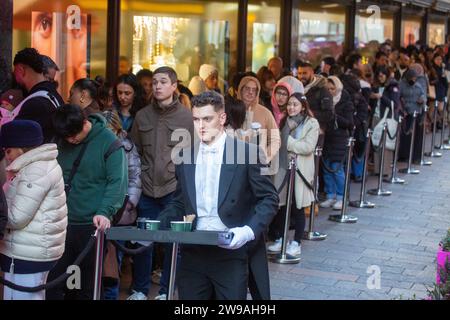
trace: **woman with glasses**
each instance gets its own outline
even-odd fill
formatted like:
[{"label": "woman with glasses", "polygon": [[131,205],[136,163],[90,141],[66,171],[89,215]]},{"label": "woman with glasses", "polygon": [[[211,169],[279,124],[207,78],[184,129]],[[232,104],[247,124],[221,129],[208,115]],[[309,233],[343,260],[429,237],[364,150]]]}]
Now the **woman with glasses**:
[{"label": "woman with glasses", "polygon": [[281,121],[284,119],[287,113],[286,108],[287,110],[287,105],[289,98],[292,94],[292,89],[289,84],[285,82],[281,82],[274,87],[271,99],[272,110],[277,126],[280,126]]}]

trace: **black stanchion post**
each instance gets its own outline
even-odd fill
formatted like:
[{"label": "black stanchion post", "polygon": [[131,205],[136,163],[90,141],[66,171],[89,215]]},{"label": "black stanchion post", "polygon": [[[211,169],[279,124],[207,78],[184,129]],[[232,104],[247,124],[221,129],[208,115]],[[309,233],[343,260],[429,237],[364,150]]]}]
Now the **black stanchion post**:
[{"label": "black stanchion post", "polygon": [[368,128],[367,135],[367,141],[365,151],[364,160],[363,171],[362,182],[359,201],[351,201],[349,202],[349,206],[353,207],[362,208],[374,208],[375,204],[368,201],[365,201],[365,192],[366,188],[367,172],[368,163],[371,144],[371,140],[372,130]]},{"label": "black stanchion post", "polygon": [[391,191],[385,190],[383,188],[383,179],[384,169],[385,149],[387,133],[387,124],[388,123],[384,122],[383,127],[383,131],[379,147],[380,152],[381,152],[379,168],[379,174],[378,185],[377,189],[372,189],[368,191],[368,194],[379,196],[389,196],[393,193]]},{"label": "black stanchion post", "polygon": [[284,230],[282,241],[282,249],[280,253],[272,257],[273,262],[281,264],[292,264],[299,263],[301,259],[300,257],[295,257],[288,254],[286,252],[288,240],[288,234],[290,223],[290,216],[293,194],[294,190],[294,186],[296,167],[295,158],[291,158],[289,165],[289,179],[287,193],[286,210]]},{"label": "black stanchion post", "polygon": [[441,132],[440,141],[440,150],[450,150],[450,145],[445,143],[444,142],[444,137],[446,129],[447,119],[447,112],[448,114],[447,107],[447,98],[446,96],[444,102],[443,115],[443,119]]},{"label": "black stanchion post", "polygon": [[343,202],[341,211],[341,215],[330,215],[328,219],[335,222],[344,223],[356,223],[359,218],[346,214],[348,201],[349,188],[350,176],[352,156],[353,147],[355,139],[351,136],[348,140],[348,146],[347,160],[345,180],[344,187]]},{"label": "black stanchion post", "polygon": [[421,158],[420,165],[423,166],[428,166],[432,165],[432,161],[428,160],[425,160],[425,154],[426,134],[426,127],[425,122],[427,114],[428,108],[428,107],[426,104],[424,107],[423,117],[422,134],[422,143]]},{"label": "black stanchion post", "polygon": [[411,140],[409,153],[408,166],[407,168],[399,170],[399,172],[407,174],[419,174],[420,170],[413,168],[412,167],[412,160],[414,148],[415,138],[416,127],[417,113],[415,110],[413,114],[413,119],[411,136]]},{"label": "black stanchion post", "polygon": [[402,122],[402,116],[399,116],[399,122],[397,127],[396,136],[395,150],[394,151],[392,168],[391,177],[390,179],[385,179],[384,181],[389,183],[396,184],[404,184],[405,180],[398,177],[397,176],[397,166],[398,152],[400,140],[400,134]]},{"label": "black stanchion post", "polygon": [[96,234],[96,248],[95,265],[94,292],[93,296],[93,300],[100,300],[101,298],[102,275],[103,267],[103,263],[104,241],[104,232],[97,229]]},{"label": "black stanchion post", "polygon": [[431,150],[430,152],[426,154],[426,156],[433,157],[442,157],[442,153],[435,151],[435,145],[436,131],[437,121],[438,103],[436,99],[434,104],[433,121],[433,130],[432,135]]},{"label": "black stanchion post", "polygon": [[[312,230],[314,230],[314,219],[315,209],[318,204],[314,201],[310,207],[310,215],[309,226],[308,231],[304,232],[303,239],[312,241],[325,240],[328,235]],[[318,176],[320,159],[322,152],[322,148],[318,145],[315,150],[315,169],[313,190],[315,199],[318,199]]]}]

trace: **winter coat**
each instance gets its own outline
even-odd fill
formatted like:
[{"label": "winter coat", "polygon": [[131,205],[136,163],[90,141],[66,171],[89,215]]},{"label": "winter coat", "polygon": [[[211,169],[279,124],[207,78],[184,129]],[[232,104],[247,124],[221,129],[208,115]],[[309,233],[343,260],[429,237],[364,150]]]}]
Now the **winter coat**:
[{"label": "winter coat", "polygon": [[[400,93],[403,104],[403,107],[406,112],[411,115],[415,112],[421,113],[426,102],[426,93],[421,85],[416,82],[411,86],[405,78],[400,81]],[[416,103],[420,98],[423,102],[422,104]],[[383,116],[383,114],[380,115]]]},{"label": "winter coat", "polygon": [[[394,115],[397,120],[399,115],[403,110],[402,105],[400,98],[400,90],[398,82],[395,79],[391,78],[387,80],[382,96],[379,101],[379,112],[380,118],[382,118],[386,109],[391,110],[391,102],[394,102],[394,111],[395,115]],[[378,103],[378,99],[370,99],[369,103],[371,107],[372,115],[375,113]],[[378,93],[380,88],[378,87],[372,87],[373,92]],[[390,110],[388,113],[388,117],[392,117]]]},{"label": "winter coat", "polygon": [[[291,136],[288,137],[287,146],[287,151],[296,156],[296,166],[311,185],[313,184],[315,170],[314,153],[318,140],[320,127],[318,121],[314,118],[307,118],[305,122],[298,140]],[[296,207],[299,209],[310,206],[310,205],[314,200],[314,193],[305,184],[297,172],[295,178],[295,189]],[[278,190],[282,184],[286,174],[286,170],[280,167],[274,179],[274,184]],[[279,206],[286,205],[287,185],[279,192],[280,202]]]},{"label": "winter coat", "polygon": [[318,121],[322,130],[325,131],[329,128],[332,129],[333,125],[334,118],[333,109],[333,100],[331,95],[326,87],[327,80],[323,77],[315,75],[311,83],[305,87],[305,94],[307,98],[308,102],[315,117]]},{"label": "winter coat", "polygon": [[347,150],[347,145],[350,134],[354,127],[353,115],[354,111],[353,103],[351,97],[345,89],[343,89],[341,98],[334,108],[335,110],[335,125],[326,132],[323,153],[323,158],[333,162],[340,162],[344,160]]},{"label": "winter coat", "polygon": [[5,183],[4,189],[8,205],[8,224],[4,239],[0,243],[0,252],[9,257],[28,261],[43,262],[55,261],[61,257],[64,251],[67,222],[68,224],[66,198],[62,171],[56,159],[58,152],[56,144],[46,144],[23,154],[13,161],[7,168],[8,175],[15,175]]},{"label": "winter coat", "polygon": [[433,67],[436,73],[436,78],[430,80],[431,84],[435,86],[436,96],[436,100],[440,101],[444,101],[444,99],[447,95],[448,86],[448,82],[444,72],[444,68],[438,66],[433,64]]}]

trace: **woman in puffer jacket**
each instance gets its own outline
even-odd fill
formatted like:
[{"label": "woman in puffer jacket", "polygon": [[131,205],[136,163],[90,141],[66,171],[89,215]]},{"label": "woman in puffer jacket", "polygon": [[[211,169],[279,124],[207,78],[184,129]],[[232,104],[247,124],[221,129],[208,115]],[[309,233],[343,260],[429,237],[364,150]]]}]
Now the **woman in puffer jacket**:
[{"label": "woman in puffer jacket", "polygon": [[[2,271],[5,272],[5,279],[18,285],[32,287],[38,286],[46,283],[48,272],[52,269],[64,252],[67,222],[67,210],[62,171],[56,159],[58,152],[56,144],[43,144],[43,134],[40,125],[36,122],[28,120],[15,120],[1,127],[0,136],[0,146],[5,149],[7,164],[7,182],[3,185],[8,207],[8,222],[4,238],[0,243],[0,262]],[[4,300],[45,300],[45,291],[30,293],[13,290],[4,286]]]},{"label": "woman in puffer jacket", "polygon": [[[123,213],[121,218],[116,225],[127,225],[134,224],[137,217],[136,207],[141,195],[142,190],[141,183],[141,161],[136,147],[129,137],[127,137],[127,132],[122,127],[119,115],[116,111],[109,110],[103,112],[103,116],[106,118],[108,126],[116,135],[121,142],[125,150],[128,163],[128,202]],[[123,256],[122,251],[116,251],[114,246],[108,241],[107,247],[108,253],[105,260],[105,265],[103,282],[104,288],[104,298],[107,300],[116,300],[119,298],[120,268]],[[116,260],[108,259],[108,256]]]}]

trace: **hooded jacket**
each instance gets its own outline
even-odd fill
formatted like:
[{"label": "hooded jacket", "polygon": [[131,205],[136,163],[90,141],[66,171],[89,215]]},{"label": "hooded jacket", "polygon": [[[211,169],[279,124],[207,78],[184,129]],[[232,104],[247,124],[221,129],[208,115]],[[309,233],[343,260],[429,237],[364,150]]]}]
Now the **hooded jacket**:
[{"label": "hooded jacket", "polygon": [[276,100],[276,92],[277,88],[281,87],[286,89],[288,93],[288,99],[293,94],[292,89],[290,85],[288,83],[284,82],[280,82],[275,85],[275,86],[272,93],[271,100],[272,109],[274,117],[278,127],[279,127],[282,120],[286,115],[286,110],[287,102],[286,105],[282,106],[284,110],[281,110],[281,109]]},{"label": "hooded jacket", "polygon": [[14,177],[6,182],[4,188],[8,206],[8,215],[9,219],[4,239],[0,243],[0,252],[8,257],[37,262],[47,262],[54,261],[60,258],[64,251],[67,222],[67,215],[66,196],[64,190],[64,182],[61,168],[56,160],[58,153],[56,144],[45,144],[21,155],[8,166],[7,171]]},{"label": "hooded jacket", "polygon": [[254,101],[247,107],[246,118],[242,129],[242,133],[237,137],[247,142],[257,143],[255,131],[252,128],[252,123],[259,123],[261,126],[260,138],[259,143],[262,149],[265,153],[267,157],[267,162],[270,162],[273,157],[277,154],[281,144],[280,133],[274,117],[268,109],[258,103],[259,99],[259,93],[261,89],[259,82],[256,77],[246,76],[241,81],[238,88],[238,99],[242,101],[242,88],[248,83],[252,81],[256,83],[257,87],[257,90]]},{"label": "hooded jacket", "polygon": [[331,95],[326,87],[326,78],[321,76],[315,75],[311,81],[305,88],[305,95],[307,98],[308,102],[315,117],[318,121],[322,130],[326,131],[330,126],[332,129],[334,117],[333,104],[333,100]]},{"label": "hooded jacket", "polygon": [[[44,139],[44,144],[52,141],[55,135],[51,119],[52,115],[56,109],[54,104],[48,99],[44,97],[34,97],[24,103],[15,119],[33,120],[39,123],[43,129]],[[62,97],[58,93],[54,84],[48,81],[44,81],[35,85],[30,91],[28,95],[30,95],[39,91],[47,91],[50,95],[51,98],[56,100],[58,105],[60,106],[64,104]]]},{"label": "hooded jacket", "polygon": [[128,171],[127,162],[123,148],[118,149],[112,153],[105,159],[105,156],[112,143],[117,139],[113,132],[107,128],[106,119],[100,114],[93,114],[88,117],[92,127],[86,138],[80,144],[76,145],[63,141],[59,147],[59,151],[58,161],[63,171],[65,182],[67,182],[74,163],[79,154],[83,144],[87,143],[87,147],[71,183],[71,189],[68,195],[67,200],[69,224],[84,225],[91,225],[94,215],[101,215],[111,219],[114,214],[122,207],[127,191],[128,183]]}]

